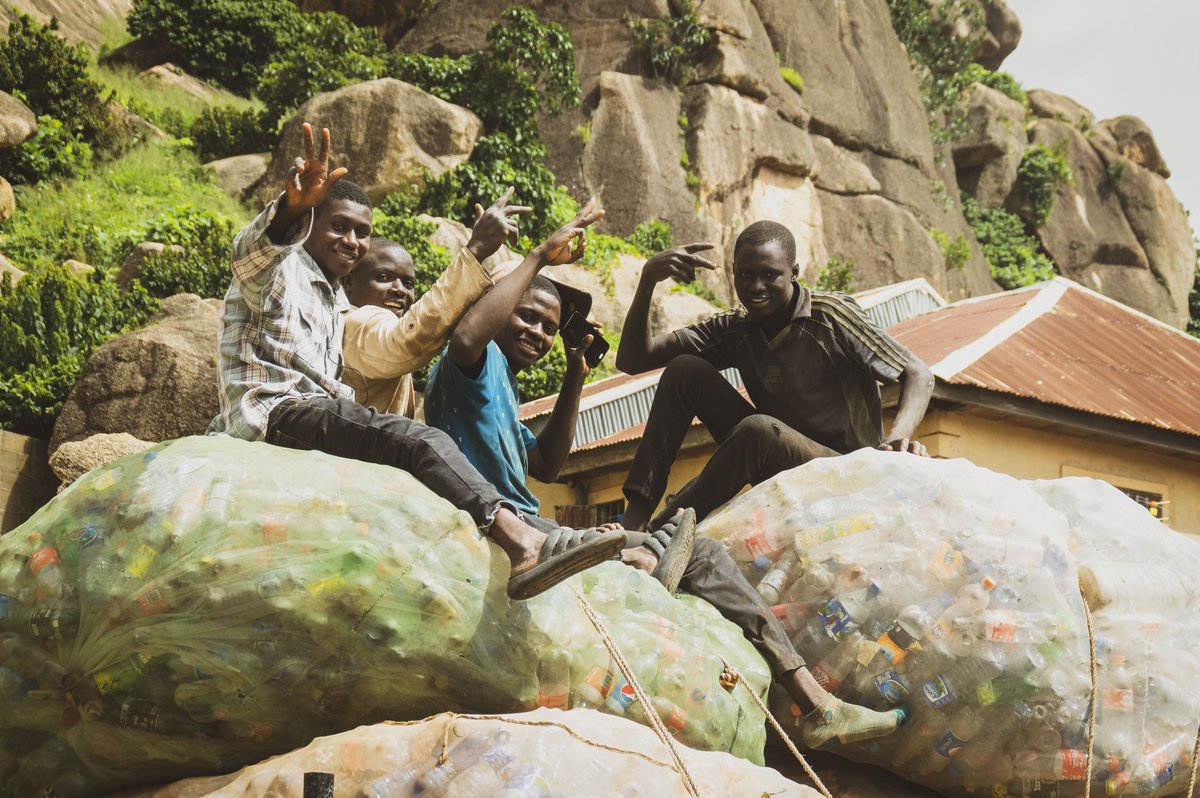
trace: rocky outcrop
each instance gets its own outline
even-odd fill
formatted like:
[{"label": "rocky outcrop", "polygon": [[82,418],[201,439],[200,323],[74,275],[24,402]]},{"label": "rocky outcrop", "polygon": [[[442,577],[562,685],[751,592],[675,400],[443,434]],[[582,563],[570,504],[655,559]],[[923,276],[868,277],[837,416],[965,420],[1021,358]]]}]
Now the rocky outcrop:
[{"label": "rocky outcrop", "polygon": [[450,104],[402,81],[386,78],[352,85],[332,92],[322,93],[306,102],[284,126],[259,193],[263,202],[278,192],[301,147],[300,124],[310,122],[316,131],[325,126],[335,131],[330,157],[331,165],[348,167],[352,179],[377,201],[406,186],[423,185],[427,175],[438,175],[468,159],[482,128],[479,118],[466,109]]},{"label": "rocky outcrop", "polygon": [[217,186],[228,195],[240,199],[245,197],[259,185],[268,169],[272,153],[253,153],[233,156],[209,162],[205,165],[214,171]]},{"label": "rocky outcrop", "polygon": [[36,117],[26,105],[8,93],[0,91],[0,149],[15,147],[29,138],[37,131],[37,124]]},{"label": "rocky outcrop", "polygon": [[1097,125],[1098,132],[1106,134],[1122,158],[1147,169],[1165,178],[1169,178],[1171,174],[1152,134],[1146,123],[1136,116],[1126,115],[1103,121]]},{"label": "rocky outcrop", "polygon": [[975,53],[975,57],[978,63],[991,70],[998,70],[1004,59],[1016,49],[1022,33],[1020,21],[1004,0],[982,0],[980,7],[984,25],[981,39]]},{"label": "rocky outcrop", "polygon": [[109,340],[92,354],[71,392],[56,423],[50,446],[52,452],[66,442],[84,440],[98,433],[127,433],[140,440],[154,442],[203,433],[218,411],[217,376],[215,361],[220,323],[219,302],[184,293],[164,300],[159,314],[148,327]]},{"label": "rocky outcrop", "polygon": [[100,433],[81,441],[67,442],[58,447],[49,458],[50,467],[61,483],[60,492],[85,473],[128,455],[152,447],[153,443],[140,440],[125,433],[112,434]]},{"label": "rocky outcrop", "polygon": [[16,204],[15,195],[12,186],[0,175],[0,221],[4,221],[12,216],[16,209]]},{"label": "rocky outcrop", "polygon": [[1092,112],[1071,98],[1043,89],[1032,89],[1027,92],[1030,108],[1034,115],[1040,118],[1057,120],[1075,127],[1080,130],[1087,130],[1093,126],[1095,119]]},{"label": "rocky outcrop", "polygon": [[[604,326],[605,332],[621,332],[625,317],[636,290],[645,258],[622,254],[612,266],[611,280],[607,280],[598,270],[579,264],[547,267],[543,272],[549,277],[588,292],[593,296],[592,318]],[[654,335],[666,333],[717,313],[720,309],[702,298],[684,290],[670,280],[657,286],[649,320],[650,333]]]},{"label": "rocky outcrop", "polygon": [[59,21],[59,34],[70,41],[86,43],[94,48],[99,46],[114,22],[124,20],[133,6],[133,0],[89,0],[85,3],[74,0],[10,0],[0,4],[0,34],[5,34],[11,21],[20,13],[28,14],[43,24],[48,23],[52,17]]},{"label": "rocky outcrop", "polygon": [[218,96],[218,90],[201,80],[189,74],[175,64],[169,63],[162,63],[149,68],[139,74],[139,80],[163,89],[171,89],[180,90],[202,101],[210,102]]},{"label": "rocky outcrop", "polygon": [[63,268],[67,270],[71,275],[77,279],[85,279],[96,271],[95,267],[81,261],[74,259],[67,259],[62,264]]},{"label": "rocky outcrop", "polygon": [[[470,239],[471,230],[459,221],[440,217],[436,217],[425,214],[419,214],[418,220],[435,225],[436,229],[429,237],[430,242],[437,246],[442,246],[452,257],[464,247]],[[519,261],[521,257],[510,250],[507,245],[502,244],[494,254],[485,260],[483,264],[490,271],[503,262]]]},{"label": "rocky outcrop", "polygon": [[1021,104],[998,91],[975,83],[963,99],[965,134],[952,144],[954,166],[960,187],[972,195],[982,207],[1002,207],[1017,178],[1018,169],[1027,143],[1025,128],[1025,109]]},{"label": "rocky outcrop", "polygon": [[[679,92],[634,75],[606,72],[600,75],[598,104],[591,120],[588,139],[582,150],[583,179],[606,210],[606,227],[620,231],[632,231],[637,224],[653,218],[681,219],[694,215],[695,200],[687,185],[683,162],[685,128],[681,127],[681,100]],[[686,226],[676,234],[685,239],[703,234],[693,226],[691,230]]]}]

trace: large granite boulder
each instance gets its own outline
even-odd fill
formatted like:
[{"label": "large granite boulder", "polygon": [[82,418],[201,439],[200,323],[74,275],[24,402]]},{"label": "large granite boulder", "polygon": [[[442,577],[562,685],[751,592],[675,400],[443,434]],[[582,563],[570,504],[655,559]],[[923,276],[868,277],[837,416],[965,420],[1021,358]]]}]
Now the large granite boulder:
[{"label": "large granite boulder", "polygon": [[246,196],[258,186],[268,169],[272,153],[251,153],[249,154],[237,155],[209,162],[205,165],[214,171],[217,185],[228,195],[240,199]]},{"label": "large granite boulder", "polygon": [[1141,297],[1137,302],[1125,301],[1159,319],[1182,329],[1188,322],[1188,297],[1193,285],[1195,271],[1196,247],[1187,213],[1162,176],[1102,148],[1097,149],[1105,164],[1108,181],[1104,189],[1116,194],[1131,229],[1144,250],[1149,266],[1149,273],[1139,270],[1131,277],[1126,277],[1125,282],[1133,281],[1142,285]]},{"label": "large granite boulder", "polygon": [[[441,246],[452,256],[459,252],[470,240],[471,230],[459,221],[442,217],[436,217],[425,214],[419,214],[418,220],[435,225],[436,229],[429,237],[429,241],[436,246]],[[520,260],[522,256],[515,254],[506,244],[501,244],[497,251],[484,261],[483,265],[490,270],[507,261]]]},{"label": "large granite boulder", "polygon": [[67,442],[58,447],[49,458],[50,467],[61,483],[60,492],[85,473],[119,459],[129,454],[150,448],[154,443],[139,440],[126,433],[100,433],[81,441]]},{"label": "large granite boulder", "polygon": [[355,84],[311,98],[285,124],[258,194],[264,202],[277,193],[302,146],[300,128],[303,122],[310,122],[316,131],[325,126],[334,131],[330,158],[332,165],[348,167],[351,179],[363,187],[375,202],[408,185],[423,185],[427,175],[439,175],[469,158],[483,125],[472,112],[432,96],[414,86],[392,78],[382,79]]},{"label": "large granite boulder", "polygon": [[906,55],[892,27],[889,9],[885,0],[847,0],[838,4],[815,0],[754,0],[752,5],[763,22],[781,65],[795,69],[805,81],[804,99],[812,114],[810,129],[852,149],[869,148],[877,152],[927,166],[932,162],[933,152],[925,110],[921,104],[918,87]]},{"label": "large granite boulder", "polygon": [[938,292],[946,292],[947,284],[944,257],[927,229],[911,211],[881,196],[871,195],[845,196],[822,191],[819,195],[825,244],[830,257],[853,261],[854,291],[925,276]]},{"label": "large granite boulder", "polygon": [[164,300],[159,314],[148,327],[110,339],[92,354],[69,396],[56,423],[50,445],[51,452],[66,442],[84,440],[98,433],[127,433],[138,439],[155,442],[203,433],[218,411],[218,381],[215,361],[220,323],[219,302],[184,293]]},{"label": "large granite boulder", "polygon": [[1022,105],[997,90],[975,83],[966,94],[963,100],[965,134],[952,144],[953,159],[959,184],[984,207],[1001,207],[1017,179],[1018,170],[1027,142],[1025,127],[1025,110]]},{"label": "large granite boulder", "polygon": [[1093,126],[1095,119],[1092,112],[1071,98],[1043,89],[1033,89],[1028,91],[1027,95],[1032,113],[1039,118],[1052,119],[1071,125],[1081,130],[1087,130]]},{"label": "large granite boulder", "polygon": [[164,90],[172,89],[182,91],[196,98],[206,102],[211,102],[218,97],[219,93],[217,89],[205,82],[189,74],[180,67],[171,63],[162,63],[145,70],[138,75],[140,81]]},{"label": "large granite boulder", "polygon": [[1016,15],[1007,5],[1004,0],[983,0],[980,4],[983,17],[984,27],[980,41],[975,53],[975,60],[988,69],[995,70],[999,68],[1004,59],[1014,51],[1019,43],[1022,31],[1020,22]]},{"label": "large granite boulder", "polygon": [[1126,115],[1100,122],[1097,126],[1098,131],[1108,135],[1122,158],[1156,173],[1165,178],[1169,178],[1171,174],[1159,149],[1151,131],[1144,121],[1135,116]]},{"label": "large granite boulder", "polygon": [[12,216],[16,209],[16,203],[14,191],[10,183],[0,175],[0,221],[4,221]]},{"label": "large granite boulder", "polygon": [[0,149],[16,147],[37,132],[37,123],[36,118],[32,111],[22,102],[6,92],[0,91]]},{"label": "large granite boulder", "polygon": [[[620,333],[646,259],[637,256],[621,255],[611,265],[611,280],[606,279],[600,271],[580,264],[547,267],[543,272],[549,277],[588,292],[594,297],[591,318],[600,323],[608,333]],[[683,327],[719,312],[720,308],[678,286],[672,281],[666,281],[657,287],[649,319],[650,335],[658,335]]]},{"label": "large granite boulder", "polygon": [[[638,224],[654,218],[683,219],[694,216],[695,198],[687,186],[687,177],[682,161],[685,154],[684,130],[679,123],[682,111],[680,92],[634,75],[603,72],[598,83],[599,98],[582,155],[584,180],[606,211],[605,227],[628,235]],[[679,239],[696,237],[695,225],[677,228],[673,224],[673,231]]]},{"label": "large granite boulder", "polygon": [[73,42],[83,42],[94,48],[100,46],[115,22],[123,22],[133,6],[133,0],[89,0],[85,2],[73,2],[69,0],[9,0],[0,4],[0,35],[5,35],[9,25],[20,13],[26,13],[45,25],[53,17],[59,21],[59,35]]},{"label": "large granite boulder", "polygon": [[[1072,125],[1052,119],[1039,119],[1030,129],[1030,144],[1064,148],[1073,178],[1072,183],[1058,186],[1049,217],[1037,231],[1043,247],[1064,275],[1075,277],[1083,270],[1096,263],[1147,269],[1148,263],[1145,253],[1129,225],[1117,196],[1111,189],[1106,166],[1099,154],[1084,135]],[[1035,214],[1019,182],[1010,199],[1010,205],[1031,227],[1036,225]]]}]

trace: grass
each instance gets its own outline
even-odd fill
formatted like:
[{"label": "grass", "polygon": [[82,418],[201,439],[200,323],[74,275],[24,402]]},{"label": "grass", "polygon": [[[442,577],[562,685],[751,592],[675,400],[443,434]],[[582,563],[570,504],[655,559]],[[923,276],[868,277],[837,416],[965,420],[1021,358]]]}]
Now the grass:
[{"label": "grass", "polygon": [[17,188],[17,212],[0,226],[0,250],[21,269],[35,269],[74,258],[104,269],[118,265],[130,238],[138,236],[147,224],[165,211],[187,205],[223,214],[241,226],[253,215],[248,209],[222,192],[192,152],[178,143],[153,142],[134,148],[117,159],[96,164],[90,172],[69,181]]},{"label": "grass", "polygon": [[[89,67],[90,76],[102,86],[102,96],[112,94],[117,101],[174,135],[181,136],[195,119],[209,106],[230,106],[238,110],[249,108],[261,109],[263,103],[244,98],[213,86],[216,95],[209,102],[175,86],[166,86],[154,80],[141,80],[138,70],[128,65],[101,65],[95,56]],[[111,51],[131,40],[122,20],[110,20],[102,29],[102,41],[100,52]]]}]

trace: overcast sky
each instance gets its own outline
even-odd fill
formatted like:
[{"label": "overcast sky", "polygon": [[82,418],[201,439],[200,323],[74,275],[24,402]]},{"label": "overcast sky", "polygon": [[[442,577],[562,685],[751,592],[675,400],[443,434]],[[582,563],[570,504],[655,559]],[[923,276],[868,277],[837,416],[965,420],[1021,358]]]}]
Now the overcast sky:
[{"label": "overcast sky", "polygon": [[1094,112],[1098,120],[1126,114],[1138,116],[1148,124],[1172,174],[1168,183],[1192,215],[1193,230],[1200,228],[1200,82],[1200,0],[1006,0],[1022,22],[1023,33],[1017,49],[1000,68],[1013,74],[1026,89],[1043,88],[1071,97]]}]

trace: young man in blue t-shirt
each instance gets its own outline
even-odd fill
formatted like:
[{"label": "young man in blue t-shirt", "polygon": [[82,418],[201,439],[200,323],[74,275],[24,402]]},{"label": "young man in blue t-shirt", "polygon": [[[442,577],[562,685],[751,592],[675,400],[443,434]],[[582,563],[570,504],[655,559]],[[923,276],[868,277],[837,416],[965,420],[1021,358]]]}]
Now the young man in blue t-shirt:
[{"label": "young man in blue t-shirt", "polygon": [[[465,314],[431,376],[424,396],[427,423],[445,431],[480,473],[520,510],[523,519],[534,526],[554,524],[537,516],[539,504],[524,482],[529,474],[547,483],[556,480],[573,441],[582,385],[588,370],[583,354],[592,338],[588,336],[568,356],[564,383],[548,423],[536,437],[519,422],[516,374],[540,360],[549,350],[564,319],[559,288],[531,265],[523,264]],[[769,607],[739,571],[735,562],[720,543],[708,538],[693,539],[695,511],[682,508],[653,535],[631,532],[621,560],[633,567],[649,571],[673,592],[677,588],[707,600],[760,650],[792,700],[812,711],[803,723],[803,738],[812,747],[885,735],[905,717],[902,709],[879,713],[841,702],[818,686]]]}]

